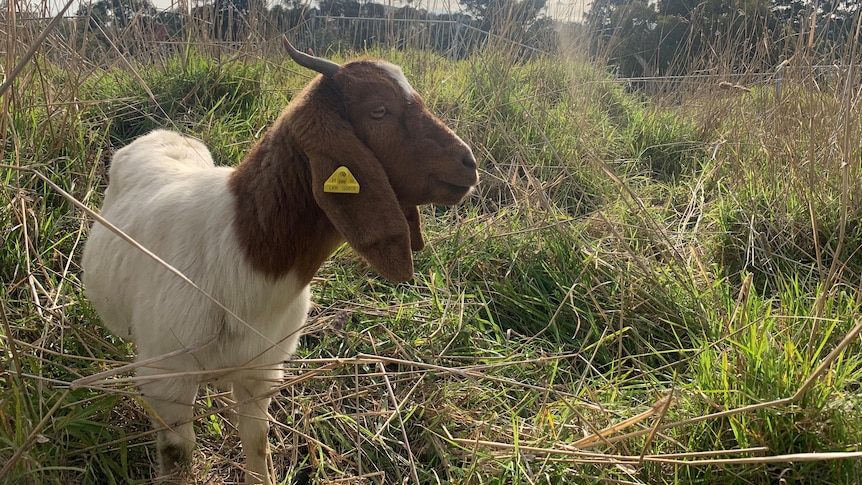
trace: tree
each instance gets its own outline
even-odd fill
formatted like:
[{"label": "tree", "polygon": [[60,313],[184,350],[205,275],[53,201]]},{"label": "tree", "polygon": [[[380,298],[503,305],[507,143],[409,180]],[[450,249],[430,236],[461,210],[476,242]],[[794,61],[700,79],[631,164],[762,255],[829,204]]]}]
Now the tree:
[{"label": "tree", "polygon": [[151,17],[155,16],[156,11],[150,0],[100,0],[94,3],[80,4],[76,14],[79,17],[87,17],[90,21],[92,29],[98,31],[97,25],[103,28],[111,28],[120,31],[128,27],[137,16]]},{"label": "tree", "polygon": [[588,24],[595,40],[591,47],[595,55],[605,57],[625,76],[641,76],[646,74],[653,75],[660,71],[658,59],[663,57],[659,54],[660,46],[659,17],[653,5],[644,0],[598,0],[587,17]]},{"label": "tree", "polygon": [[852,39],[855,16],[859,14],[858,2],[823,0],[813,3],[806,0],[772,0],[772,9],[777,29],[789,45],[803,50],[826,61],[841,55],[842,48]]},{"label": "tree", "polygon": [[460,2],[475,20],[479,28],[487,32],[493,31],[505,33],[513,31],[526,32],[537,20],[546,6],[546,0],[462,0]]},{"label": "tree", "polygon": [[361,4],[354,0],[320,0],[320,12],[324,15],[336,17],[340,16],[349,17],[360,17]]},{"label": "tree", "polygon": [[236,41],[247,37],[248,33],[256,30],[259,16],[266,11],[265,1],[261,0],[215,0],[214,6],[215,14],[216,37],[223,40]]},{"label": "tree", "polygon": [[309,6],[304,0],[282,0],[284,1],[275,5],[269,10],[267,16],[269,19],[268,25],[273,29],[275,33],[283,33],[303,23],[308,16],[312,15],[317,11]]},{"label": "tree", "polygon": [[696,70],[720,67],[723,72],[739,72],[774,65],[782,49],[776,42],[776,25],[769,0],[658,0],[655,4],[643,0],[599,0],[586,17],[592,31],[599,33],[593,47],[595,53],[606,55],[626,76],[683,74]]},{"label": "tree", "polygon": [[86,24],[80,26],[79,29],[86,29],[92,34],[80,38],[87,38],[92,41],[85,44],[90,54],[98,50],[113,51],[116,46],[122,54],[138,54],[154,47],[155,39],[153,34],[159,28],[163,27],[159,20],[157,12],[150,0],[100,0],[96,2],[79,5],[76,16],[87,19]]}]

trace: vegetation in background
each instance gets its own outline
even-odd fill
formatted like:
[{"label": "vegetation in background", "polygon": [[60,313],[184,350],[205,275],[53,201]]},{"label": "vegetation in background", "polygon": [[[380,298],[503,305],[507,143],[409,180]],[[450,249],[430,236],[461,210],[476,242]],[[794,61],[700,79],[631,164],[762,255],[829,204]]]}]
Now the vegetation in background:
[{"label": "vegetation in background", "polygon": [[829,1],[811,3],[801,0],[661,0],[654,2],[639,0],[597,0],[591,3],[585,21],[592,34],[590,40],[592,50],[604,56],[625,76],[688,75],[696,72],[725,75],[734,75],[774,71],[783,61],[804,65],[810,61],[816,64],[829,64],[846,58],[846,48],[853,43],[857,28],[858,8],[854,3]]},{"label": "vegetation in background", "polygon": [[[854,483],[862,470],[862,345],[859,340],[862,271],[859,179],[860,119],[855,61],[848,51],[843,59],[850,67],[826,81],[816,73],[790,72],[781,85],[725,85],[693,76],[666,96],[646,96],[608,75],[603,62],[574,49],[524,55],[524,47],[497,38],[459,60],[428,45],[378,45],[361,52],[398,62],[430,107],[472,146],[481,164],[481,186],[462,206],[424,210],[428,249],[416,255],[416,277],[405,285],[385,282],[345,246],[321,269],[313,285],[314,305],[301,349],[273,406],[272,461],[283,483],[586,483],[770,483],[785,482]],[[130,23],[122,31],[67,25],[32,58],[2,96],[0,195],[0,483],[150,483],[154,478],[154,437],[127,364],[135,347],[108,333],[85,298],[78,262],[91,219],[44,179],[91,208],[98,208],[112,151],[153,127],[169,127],[205,139],[219,164],[234,165],[311,75],[255,39],[231,44],[209,44],[193,36],[166,49],[145,43]],[[193,483],[229,483],[241,477],[239,445],[220,389],[206,389],[197,402],[198,443],[191,472]],[[15,23],[7,16],[9,51],[21,53],[34,42],[40,23]],[[138,45],[129,52],[110,46]]]},{"label": "vegetation in background", "polygon": [[[301,31],[294,38],[300,48],[359,51],[381,46],[398,49],[421,47],[462,58],[477,51],[488,38],[501,38],[520,44],[530,54],[552,48],[557,42],[557,22],[548,17],[545,0],[469,0],[464,3],[465,11],[440,10],[441,6],[406,3],[398,8],[389,3],[361,2],[353,0],[323,0],[314,4],[300,0],[282,0],[271,4],[258,0],[219,0],[197,3],[185,13],[189,3],[179,2],[175,8],[159,10],[151,0],[98,0],[79,4],[75,17],[63,23],[63,28],[76,34],[69,37],[89,59],[96,61],[117,51],[139,57],[149,51],[154,43],[167,50],[192,38],[201,43],[222,42],[245,43],[273,38],[287,31]],[[23,17],[39,17],[36,11],[24,11]]]}]

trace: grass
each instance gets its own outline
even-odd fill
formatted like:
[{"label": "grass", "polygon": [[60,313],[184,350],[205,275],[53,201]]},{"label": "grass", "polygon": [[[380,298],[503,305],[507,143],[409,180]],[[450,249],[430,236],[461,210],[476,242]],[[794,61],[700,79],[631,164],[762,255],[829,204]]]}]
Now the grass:
[{"label": "grass", "polygon": [[[860,387],[860,251],[858,175],[860,113],[855,92],[816,86],[804,77],[785,79],[780,98],[768,85],[728,93],[702,84],[668,98],[643,98],[609,77],[600,66],[566,52],[525,60],[504,48],[488,49],[456,63],[421,51],[374,51],[401,64],[430,107],[471,144],[481,162],[482,182],[478,192],[460,207],[424,209],[428,249],[417,255],[415,280],[395,285],[377,277],[346,247],[321,269],[313,286],[315,304],[299,354],[271,408],[273,463],[284,483],[769,483],[784,482],[854,483],[862,468],[862,391]],[[157,125],[192,133],[207,141],[221,164],[234,164],[309,76],[278,56],[249,56],[241,45],[234,56],[215,56],[190,44],[163,59],[120,58],[101,64],[76,56],[34,56],[5,95],[0,193],[0,337],[0,481],[7,483],[147,483],[153,480],[154,438],[131,374],[121,367],[132,360],[135,347],[107,333],[85,298],[78,262],[91,220],[45,179],[91,208],[99,207],[107,163],[114,149]],[[239,479],[241,456],[226,397],[210,388],[198,398],[197,442],[191,482],[230,483]]]}]

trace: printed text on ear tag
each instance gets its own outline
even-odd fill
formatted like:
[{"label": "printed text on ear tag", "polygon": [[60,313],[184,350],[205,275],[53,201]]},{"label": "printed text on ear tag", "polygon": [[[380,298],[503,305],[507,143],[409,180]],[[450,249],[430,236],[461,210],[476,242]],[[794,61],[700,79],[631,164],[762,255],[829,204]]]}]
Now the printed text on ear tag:
[{"label": "printed text on ear tag", "polygon": [[324,192],[329,193],[343,193],[358,194],[360,191],[360,185],[348,168],[340,165],[326,181],[324,184]]}]

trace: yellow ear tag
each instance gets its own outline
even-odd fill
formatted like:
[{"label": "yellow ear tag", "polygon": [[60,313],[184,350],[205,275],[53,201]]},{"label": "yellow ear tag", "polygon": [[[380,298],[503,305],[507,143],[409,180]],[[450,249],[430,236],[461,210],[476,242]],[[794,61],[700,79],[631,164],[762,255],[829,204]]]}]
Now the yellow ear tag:
[{"label": "yellow ear tag", "polygon": [[358,194],[360,191],[360,185],[348,168],[340,165],[326,181],[324,184],[324,192],[329,193],[345,193]]}]

